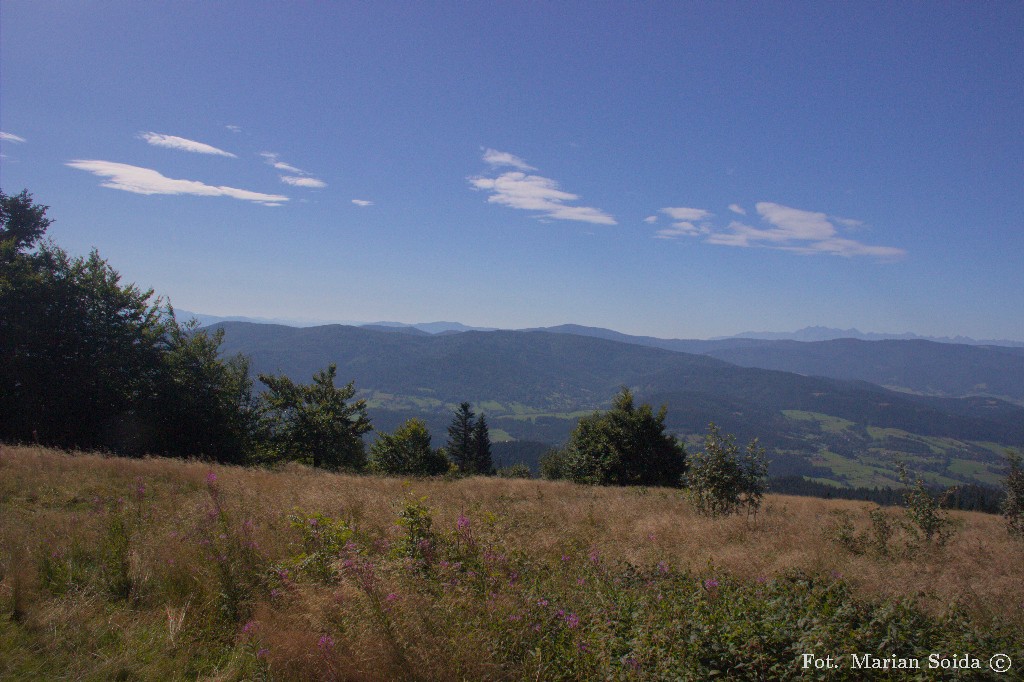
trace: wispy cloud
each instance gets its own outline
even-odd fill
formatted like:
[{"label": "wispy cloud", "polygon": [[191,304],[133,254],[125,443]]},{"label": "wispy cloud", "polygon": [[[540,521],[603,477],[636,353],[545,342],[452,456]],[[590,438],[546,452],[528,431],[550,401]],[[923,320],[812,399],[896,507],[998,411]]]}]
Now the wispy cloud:
[{"label": "wispy cloud", "polygon": [[374,204],[374,202],[368,200],[358,199],[352,199],[350,202],[360,207],[365,207],[370,206]]},{"label": "wispy cloud", "polygon": [[522,171],[528,171],[537,169],[529,165],[522,159],[508,152],[503,152],[488,148],[484,149],[483,160],[490,165],[495,166],[508,166],[516,168]]},{"label": "wispy cloud", "polygon": [[653,224],[657,222],[658,218],[656,215],[651,215],[643,219],[643,222],[649,224]]},{"label": "wispy cloud", "polygon": [[[710,228],[703,224],[699,225],[694,224],[699,221],[704,221],[713,216],[711,212],[703,209],[684,207],[667,207],[660,210],[674,221],[671,226],[658,230],[654,238],[665,239],[673,239],[683,236],[696,236],[710,233]],[[645,222],[655,222],[649,219]],[[655,215],[650,217],[656,219]]]},{"label": "wispy cloud", "polygon": [[655,234],[655,238],[664,239],[672,239],[682,236],[697,236],[707,234],[711,231],[707,226],[698,226],[690,222],[684,221],[674,222],[670,227],[659,229]]},{"label": "wispy cloud", "polygon": [[693,208],[681,207],[667,207],[660,210],[674,220],[691,222],[706,219],[712,217],[712,213],[706,210]]},{"label": "wispy cloud", "polygon": [[198,181],[168,178],[155,170],[114,162],[98,160],[74,160],[67,163],[67,166],[92,173],[100,177],[109,178],[101,186],[144,195],[174,195],[221,196],[268,205],[278,205],[289,200],[287,196],[260,193],[226,186],[212,186]]},{"label": "wispy cloud", "polygon": [[5,141],[17,143],[24,143],[28,141],[26,139],[14,134],[5,132],[0,132],[0,140]]},{"label": "wispy cloud", "polygon": [[326,183],[323,181],[312,177],[290,176],[279,176],[282,182],[294,186],[312,188],[322,188],[326,187]]},{"label": "wispy cloud", "polygon": [[279,156],[277,153],[267,152],[261,152],[260,156],[264,158],[267,163],[278,170],[300,175],[309,175],[306,171],[279,160]]},{"label": "wispy cloud", "polygon": [[224,127],[234,133],[239,133],[243,132],[241,127],[236,125],[229,124]]},{"label": "wispy cloud", "polygon": [[737,204],[734,203],[729,205],[728,209],[733,212],[740,215],[747,215],[746,210]]},{"label": "wispy cloud", "polygon": [[232,158],[237,158],[236,155],[204,143],[180,137],[152,132],[142,132],[138,137],[151,145],[188,152],[222,156]]},{"label": "wispy cloud", "polygon": [[[473,188],[490,192],[488,202],[518,209],[538,212],[538,218],[578,221],[596,224],[613,225],[618,224],[613,217],[597,208],[567,204],[579,200],[579,196],[559,189],[557,181],[548,178],[512,170],[496,177],[475,176],[468,179]],[[520,159],[510,154],[487,149],[484,154],[485,162],[490,158],[503,160],[498,164],[489,161],[493,165],[511,165],[515,167],[517,163],[526,164]]]},{"label": "wispy cloud", "polygon": [[285,162],[280,160],[279,154],[271,152],[261,152],[260,156],[264,158],[265,162],[278,170],[292,174],[279,176],[282,182],[292,186],[310,188],[323,188],[327,186],[326,182],[314,177],[308,172]]},{"label": "wispy cloud", "polygon": [[[849,257],[864,256],[890,260],[905,256],[905,250],[894,247],[870,245],[842,236],[836,225],[849,229],[862,227],[864,223],[854,220],[833,218],[824,213],[794,208],[770,202],[759,202],[754,206],[764,226],[757,227],[735,220],[722,230],[716,230],[707,224],[697,226],[689,221],[675,223],[672,229],[660,230],[655,234],[656,238],[670,239],[682,236],[703,236],[705,243],[727,246],[769,248],[807,255],[825,254]],[[680,209],[661,209],[670,215]],[[695,209],[684,209],[678,215],[682,216]],[[738,207],[734,204],[729,207],[734,213]]]}]

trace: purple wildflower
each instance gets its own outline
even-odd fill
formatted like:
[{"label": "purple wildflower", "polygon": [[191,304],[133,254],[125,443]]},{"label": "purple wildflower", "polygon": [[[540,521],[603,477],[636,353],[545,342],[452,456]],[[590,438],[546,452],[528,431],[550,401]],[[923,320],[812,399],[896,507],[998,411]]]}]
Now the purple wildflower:
[{"label": "purple wildflower", "polygon": [[576,628],[579,624],[580,620],[578,616],[574,613],[570,613],[565,617],[565,621],[570,629]]},{"label": "purple wildflower", "polygon": [[719,587],[719,582],[715,579],[711,578],[704,581],[703,585],[706,590],[711,590],[715,589]]},{"label": "purple wildflower", "polygon": [[333,638],[326,634],[321,636],[318,642],[318,647],[323,651],[327,651],[334,648],[335,643]]}]

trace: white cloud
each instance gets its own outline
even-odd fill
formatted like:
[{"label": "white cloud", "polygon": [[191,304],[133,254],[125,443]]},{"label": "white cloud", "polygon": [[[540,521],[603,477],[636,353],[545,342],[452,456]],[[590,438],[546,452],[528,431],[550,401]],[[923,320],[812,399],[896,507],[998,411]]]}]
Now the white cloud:
[{"label": "white cloud", "polygon": [[766,248],[806,255],[826,254],[847,257],[865,256],[885,260],[892,260],[904,256],[906,252],[898,247],[867,245],[840,235],[837,225],[848,230],[863,227],[862,221],[829,217],[825,213],[802,210],[770,202],[758,202],[755,208],[766,227],[756,227],[734,220],[723,230],[712,230],[707,225],[695,226],[688,222],[675,223],[671,229],[659,230],[654,238],[670,239],[680,236],[704,236],[704,243],[745,248]]},{"label": "white cloud", "polygon": [[706,210],[693,208],[677,207],[667,207],[660,210],[674,220],[690,222],[706,219],[714,215]]},{"label": "white cloud", "polygon": [[729,205],[728,209],[733,212],[744,216],[747,214],[746,210],[737,204],[734,203]]},{"label": "white cloud", "polygon": [[310,173],[284,162],[278,160],[279,156],[278,154],[270,152],[261,152],[260,155],[264,158],[267,163],[276,169],[282,171],[300,175],[307,175]]},{"label": "white cloud", "polygon": [[[697,225],[697,221],[705,221],[714,215],[710,212],[703,209],[684,207],[667,207],[659,210],[674,220],[671,226],[657,231],[654,238],[663,239],[674,239],[684,236],[697,236],[710,233],[710,227],[705,224]],[[653,223],[657,220],[656,216],[651,216],[644,222]]]},{"label": "white cloud", "polygon": [[20,143],[25,143],[27,140],[17,135],[5,132],[0,132],[0,140],[9,142]]},{"label": "white cloud", "polygon": [[769,202],[760,202],[754,205],[759,215],[769,223],[775,226],[774,230],[767,231],[773,235],[765,238],[779,240],[822,240],[830,238],[836,234],[836,229],[828,220],[826,214],[792,208]]},{"label": "white cloud", "polygon": [[236,155],[207,144],[175,136],[156,133],[152,132],[139,133],[139,138],[152,145],[162,147],[189,152],[223,156],[232,158],[236,158]]},{"label": "white cloud", "polygon": [[360,199],[351,199],[351,203],[361,207],[365,207],[370,206],[374,204],[374,202],[366,200]]},{"label": "white cloud", "polygon": [[653,224],[657,222],[658,218],[656,215],[652,215],[645,218],[644,218],[643,222],[649,224]]},{"label": "white cloud", "polygon": [[524,171],[536,170],[537,169],[529,165],[522,159],[508,152],[502,152],[488,148],[484,149],[483,160],[490,165],[495,166],[510,166],[518,169]]},{"label": "white cloud", "polygon": [[568,220],[609,225],[618,224],[613,217],[596,208],[580,206],[572,206],[565,203],[579,200],[578,196],[559,189],[557,181],[544,177],[517,172],[507,172],[495,178],[479,177],[468,178],[474,188],[492,192],[487,201],[512,208],[540,212],[540,217],[562,220]]},{"label": "white cloud", "polygon": [[282,182],[294,186],[312,188],[322,188],[326,187],[326,183],[324,181],[311,177],[279,176]]},{"label": "white cloud", "polygon": [[72,160],[67,166],[92,173],[100,177],[109,178],[101,186],[144,195],[158,194],[163,195],[223,196],[268,205],[278,205],[289,200],[287,196],[260,193],[226,186],[213,186],[197,181],[169,178],[154,170],[120,163],[98,160]]},{"label": "white cloud", "polygon": [[488,202],[502,205],[512,208],[539,212],[539,219],[571,220],[596,224],[613,225],[618,224],[613,217],[597,208],[571,205],[567,203],[579,200],[579,196],[559,189],[558,183],[550,178],[519,172],[525,170],[535,170],[520,158],[506,152],[484,149],[483,160],[493,166],[512,166],[521,170],[502,173],[496,177],[475,176],[467,179],[474,188],[490,192]]},{"label": "white cloud", "polygon": [[227,129],[234,133],[238,133],[242,132],[242,128],[239,126],[230,124],[225,126]]}]

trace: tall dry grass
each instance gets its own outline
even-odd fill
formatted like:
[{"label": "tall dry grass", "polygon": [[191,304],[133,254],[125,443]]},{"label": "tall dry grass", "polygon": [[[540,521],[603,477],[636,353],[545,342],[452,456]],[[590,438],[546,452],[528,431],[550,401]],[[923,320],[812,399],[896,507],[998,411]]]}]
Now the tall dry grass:
[{"label": "tall dry grass", "polygon": [[[951,511],[957,530],[947,544],[906,549],[906,536],[896,535],[891,557],[852,551],[836,540],[834,522],[845,513],[858,530],[869,531],[868,503],[769,495],[756,526],[739,517],[712,519],[696,515],[679,490],[583,487],[568,483],[494,478],[411,480],[334,474],[291,465],[274,470],[229,467],[162,459],[126,459],[29,447],[0,447],[0,627],[0,677],[98,679],[247,679],[264,676],[280,679],[472,679],[587,676],[533,656],[519,632],[460,627],[459,623],[484,623],[496,613],[533,618],[515,602],[516,594],[533,594],[519,566],[539,571],[536,590],[560,589],[566,604],[583,604],[594,581],[603,579],[594,566],[634,566],[657,572],[713,574],[754,583],[797,572],[837,577],[863,600],[909,600],[936,618],[955,610],[981,627],[1024,628],[1024,545],[1010,538],[999,516]],[[434,534],[460,553],[470,543],[482,566],[518,591],[470,588],[477,576],[434,559],[430,581],[413,565],[420,559],[395,553],[409,531],[397,522],[400,512],[417,503],[430,509]],[[330,580],[314,579],[306,569],[313,551],[294,522],[297,509],[304,525],[317,513],[345,523],[345,548],[329,559]],[[605,670],[629,669],[588,650],[585,659]],[[514,665],[498,662],[518,647],[524,650]]]}]

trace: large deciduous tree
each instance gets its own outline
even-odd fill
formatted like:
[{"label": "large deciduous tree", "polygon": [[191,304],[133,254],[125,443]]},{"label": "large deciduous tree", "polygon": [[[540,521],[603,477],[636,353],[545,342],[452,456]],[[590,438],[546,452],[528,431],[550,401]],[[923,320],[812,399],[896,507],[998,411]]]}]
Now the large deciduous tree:
[{"label": "large deciduous tree", "polygon": [[37,442],[66,447],[98,448],[126,454],[148,453],[198,456],[241,463],[247,454],[251,415],[249,370],[243,358],[222,361],[218,356],[221,335],[178,325],[171,307],[133,284],[122,285],[120,274],[94,251],[86,257],[73,257],[43,237],[52,220],[46,217],[47,206],[35,204],[27,190],[11,197],[0,191],[0,439]]},{"label": "large deciduous tree", "polygon": [[0,191],[0,358],[0,436],[14,440],[32,440],[55,445],[137,451],[151,443],[152,429],[148,409],[158,381],[167,321],[152,291],[120,283],[120,275],[95,250],[86,257],[72,257],[51,242],[40,241],[51,221],[45,217],[46,207],[33,204],[27,191],[11,198]]}]

